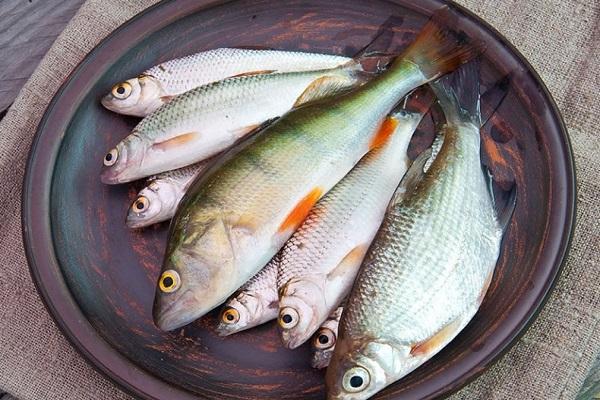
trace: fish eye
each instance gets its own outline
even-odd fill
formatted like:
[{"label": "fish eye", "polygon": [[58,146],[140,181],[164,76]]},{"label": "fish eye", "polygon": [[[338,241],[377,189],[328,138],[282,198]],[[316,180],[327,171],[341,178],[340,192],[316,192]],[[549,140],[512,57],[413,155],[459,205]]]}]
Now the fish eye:
[{"label": "fish eye", "polygon": [[336,335],[331,329],[327,328],[322,328],[324,329],[319,330],[314,340],[313,344],[315,348],[321,350],[325,350],[330,348],[334,346],[336,341]]},{"label": "fish eye", "polygon": [[105,166],[111,166],[115,164],[118,158],[118,151],[116,148],[112,148],[105,156],[103,162]]},{"label": "fish eye", "polygon": [[118,84],[113,87],[111,92],[114,97],[118,99],[125,99],[130,96],[130,95],[132,91],[132,86],[127,82],[123,82]]},{"label": "fish eye", "polygon": [[238,322],[240,318],[240,315],[238,311],[234,308],[228,307],[223,312],[221,318],[222,322],[226,324],[234,324]]},{"label": "fish eye", "polygon": [[163,272],[159,280],[159,287],[162,292],[167,293],[174,292],[179,288],[180,284],[180,278],[178,273],[174,270],[168,270]]},{"label": "fish eye", "polygon": [[135,213],[140,213],[146,210],[149,206],[149,199],[144,196],[140,196],[134,201],[133,205],[133,209]]},{"label": "fish eye", "polygon": [[294,327],[298,324],[299,320],[299,316],[297,311],[290,307],[286,307],[281,309],[279,315],[279,324],[281,328],[286,329],[290,329]]},{"label": "fish eye", "polygon": [[351,393],[355,393],[363,391],[370,383],[370,374],[365,368],[357,366],[357,367],[352,368],[345,373],[343,377],[343,383],[342,383],[344,390]]}]

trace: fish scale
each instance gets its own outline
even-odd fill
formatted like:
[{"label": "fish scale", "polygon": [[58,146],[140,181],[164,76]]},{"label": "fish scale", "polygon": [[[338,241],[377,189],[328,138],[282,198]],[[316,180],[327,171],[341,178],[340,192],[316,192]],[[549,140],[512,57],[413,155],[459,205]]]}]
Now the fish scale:
[{"label": "fish scale", "polygon": [[333,68],[349,62],[351,58],[340,56],[323,54],[288,51],[243,49],[233,48],[218,48],[194,54],[162,63],[147,70],[143,74],[158,78],[167,94],[172,95],[179,94],[196,87],[224,79],[238,74],[268,70],[279,72],[306,71]]}]

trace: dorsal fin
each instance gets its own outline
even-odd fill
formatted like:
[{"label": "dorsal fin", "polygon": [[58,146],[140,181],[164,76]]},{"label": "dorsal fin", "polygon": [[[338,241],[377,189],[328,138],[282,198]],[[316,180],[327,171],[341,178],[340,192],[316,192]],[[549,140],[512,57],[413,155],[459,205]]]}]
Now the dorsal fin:
[{"label": "dorsal fin", "polygon": [[491,86],[486,92],[481,95],[481,127],[485,126],[489,120],[496,112],[503,102],[507,95],[510,87],[511,79],[511,74],[507,74]]}]

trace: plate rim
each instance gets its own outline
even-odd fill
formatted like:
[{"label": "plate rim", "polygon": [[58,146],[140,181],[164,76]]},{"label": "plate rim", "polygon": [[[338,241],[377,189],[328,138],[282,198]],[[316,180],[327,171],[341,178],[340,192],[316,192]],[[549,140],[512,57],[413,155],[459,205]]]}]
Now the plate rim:
[{"label": "plate rim", "polygon": [[[167,0],[148,7],[119,26],[93,47],[68,75],[53,96],[38,125],[28,154],[21,196],[21,218],[23,243],[31,277],[45,307],[63,335],[71,345],[93,368],[129,394],[146,399],[158,399],[176,395],[183,399],[207,398],[201,393],[192,392],[164,380],[139,366],[119,352],[101,337],[93,327],[76,302],[61,273],[52,240],[43,250],[36,246],[34,237],[41,234],[33,231],[51,230],[50,214],[43,215],[38,206],[48,206],[52,177],[44,182],[47,188],[40,189],[34,186],[36,163],[40,162],[38,146],[47,124],[56,111],[56,105],[76,75],[91,61],[91,57],[123,31],[160,9],[176,8],[177,0]],[[552,95],[536,70],[514,45],[508,39],[481,17],[454,1],[442,0],[431,0],[436,3],[449,5],[461,14],[486,30],[503,44],[517,60],[525,66],[539,86],[561,134],[559,139],[563,148],[562,155],[568,171],[564,171],[567,186],[565,190],[565,225],[552,262],[549,268],[550,274],[543,286],[530,301],[531,306],[513,323],[501,343],[492,348],[481,362],[472,366],[449,384],[432,393],[433,397],[450,395],[474,380],[506,354],[530,328],[546,304],[557,283],[566,263],[573,239],[576,222],[577,199],[576,168],[571,140],[563,117]],[[107,352],[110,359],[122,363],[128,372],[129,380],[124,379],[107,366],[97,355],[99,350]],[[229,2],[221,0],[183,0],[186,4],[193,3],[197,11]],[[59,290],[51,294],[42,275],[56,275],[55,286],[65,288],[63,295],[58,296]],[[44,264],[51,269],[40,270],[39,251],[50,257]],[[94,351],[81,341],[79,337],[82,333],[87,334]],[[49,197],[31,196],[39,190],[46,193]],[[70,321],[66,321],[65,309],[71,314]]]}]

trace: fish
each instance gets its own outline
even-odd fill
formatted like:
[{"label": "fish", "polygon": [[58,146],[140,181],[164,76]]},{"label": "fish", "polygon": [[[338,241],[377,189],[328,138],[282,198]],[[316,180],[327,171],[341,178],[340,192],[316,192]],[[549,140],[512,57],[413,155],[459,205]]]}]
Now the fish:
[{"label": "fish", "polygon": [[352,61],[347,65],[334,69],[314,71],[256,75],[230,78],[214,83],[198,87],[180,95],[140,122],[130,134],[105,155],[101,181],[107,184],[117,184],[131,181],[170,170],[180,168],[207,159],[223,151],[293,108],[298,106],[363,84],[372,74],[364,72],[360,63]]},{"label": "fish", "polygon": [[385,143],[371,151],[330,191],[314,206],[303,223],[281,249],[277,283],[279,290],[279,316],[278,320],[282,341],[287,348],[295,349],[308,340],[349,292],[366,252],[382,221],[389,202],[409,165],[407,149],[412,136],[423,115],[402,110],[393,114],[384,121],[383,127],[392,132]]},{"label": "fish", "polygon": [[516,190],[512,191],[504,208],[494,201],[490,174],[481,167],[480,152],[479,74],[475,63],[470,63],[452,76],[432,85],[446,120],[439,133],[443,138],[440,150],[428,170],[423,173],[423,167],[430,155],[423,152],[410,168],[389,207],[380,230],[374,240],[358,275],[342,315],[335,350],[326,374],[327,400],[357,400],[369,398],[423,364],[453,340],[475,315],[490,284],[500,252],[502,238],[516,205]]},{"label": "fish", "polygon": [[479,47],[452,34],[432,20],[407,50],[393,62],[389,69],[353,91],[304,105],[278,119],[232,156],[194,182],[184,197],[172,222],[160,275],[158,276],[153,311],[154,323],[161,330],[170,331],[188,324],[221,304],[275,255],[301,224],[316,202],[339,182],[369,150],[386,142],[393,131],[383,123],[387,115],[410,91],[453,70],[479,53]]},{"label": "fish", "polygon": [[315,334],[313,339],[312,346],[313,356],[311,360],[311,366],[316,369],[322,369],[328,366],[335,347],[338,331],[339,322],[343,311],[343,307],[339,306],[335,310],[321,326]]},{"label": "fish", "polygon": [[227,336],[245,330],[252,328],[277,318],[278,312],[277,272],[278,264],[278,257],[276,256],[270,262],[245,284],[228,300],[220,314],[220,320],[216,330],[220,336]]},{"label": "fish", "polygon": [[144,188],[140,190],[136,198],[132,203],[127,214],[126,223],[128,227],[135,229],[146,227],[161,222],[170,220],[174,215],[178,205],[188,188],[196,177],[205,171],[210,165],[214,158],[213,158],[185,167],[170,171],[165,172],[149,178]]},{"label": "fish", "polygon": [[137,77],[128,79],[113,86],[110,92],[101,99],[101,104],[106,108],[117,113],[131,116],[144,117],[149,115],[178,95],[195,88],[231,77],[276,72],[276,73],[318,70],[334,68],[348,63],[352,59],[343,56],[293,51],[267,50],[232,48],[218,48],[193,54],[161,63],[145,71]]}]

